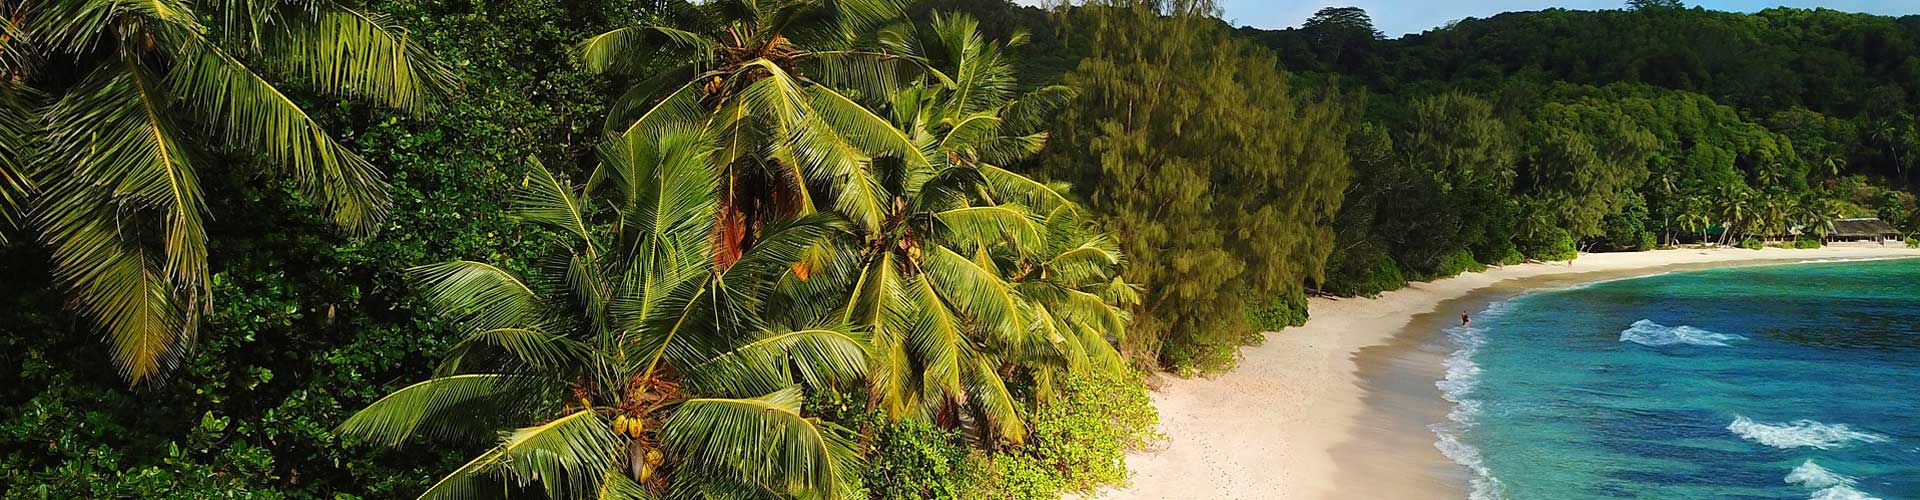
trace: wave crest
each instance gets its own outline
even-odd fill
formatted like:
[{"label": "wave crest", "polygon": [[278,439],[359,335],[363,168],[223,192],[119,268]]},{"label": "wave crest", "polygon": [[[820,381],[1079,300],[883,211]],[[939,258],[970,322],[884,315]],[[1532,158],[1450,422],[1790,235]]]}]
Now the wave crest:
[{"label": "wave crest", "polygon": [[1785,479],[1787,483],[1800,485],[1808,488],[1817,489],[1830,488],[1836,486],[1850,486],[1856,484],[1856,478],[1837,473],[1821,466],[1811,460],[1807,460],[1801,465],[1792,470]]},{"label": "wave crest", "polygon": [[1861,491],[1848,486],[1837,486],[1817,491],[1810,496],[1808,500],[1881,500],[1880,498],[1871,496]]},{"label": "wave crest", "polygon": [[1642,319],[1632,324],[1628,329],[1621,332],[1619,340],[1652,347],[1675,345],[1686,345],[1720,347],[1729,346],[1726,342],[1746,340],[1748,338],[1738,335],[1718,333],[1685,325],[1671,327],[1659,324],[1646,319]]},{"label": "wave crest", "polygon": [[1784,424],[1770,424],[1757,422],[1746,417],[1737,415],[1727,429],[1744,439],[1780,449],[1810,447],[1824,450],[1844,446],[1853,442],[1880,443],[1890,441],[1888,437],[1867,432],[1855,431],[1844,424],[1827,424],[1811,420],[1799,420]]},{"label": "wave crest", "polygon": [[1880,500],[1852,487],[1856,484],[1857,479],[1822,467],[1811,460],[1807,460],[1802,465],[1795,468],[1785,479],[1787,483],[1800,485],[1816,491],[1810,496],[1810,500]]}]

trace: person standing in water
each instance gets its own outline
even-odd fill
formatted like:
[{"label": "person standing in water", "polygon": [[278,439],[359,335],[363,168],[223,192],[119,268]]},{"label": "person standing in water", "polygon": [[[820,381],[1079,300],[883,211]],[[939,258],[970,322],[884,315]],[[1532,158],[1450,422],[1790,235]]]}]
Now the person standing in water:
[{"label": "person standing in water", "polygon": [[1470,318],[1467,312],[1463,311],[1460,316],[1461,320],[1462,326],[1470,326]]}]

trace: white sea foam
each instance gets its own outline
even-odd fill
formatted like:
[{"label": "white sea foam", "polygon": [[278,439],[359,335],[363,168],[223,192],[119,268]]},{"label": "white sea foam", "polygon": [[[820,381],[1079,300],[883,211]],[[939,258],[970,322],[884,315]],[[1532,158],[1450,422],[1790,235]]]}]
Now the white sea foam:
[{"label": "white sea foam", "polygon": [[1621,332],[1619,341],[1624,342],[1631,342],[1647,346],[1691,345],[1698,346],[1723,347],[1728,346],[1727,342],[1746,340],[1748,338],[1738,335],[1718,333],[1685,325],[1670,327],[1642,319],[1632,324],[1628,329]]},{"label": "white sea foam", "polygon": [[[1436,382],[1436,386],[1453,406],[1448,415],[1449,422],[1435,424],[1428,427],[1437,435],[1435,445],[1442,454],[1472,473],[1470,500],[1499,500],[1505,497],[1503,484],[1484,463],[1479,450],[1461,438],[1480,412],[1481,403],[1472,397],[1480,379],[1481,369],[1473,359],[1485,342],[1482,328],[1461,326],[1448,329],[1446,334],[1456,349],[1445,359],[1446,373],[1444,378]],[[1511,307],[1505,302],[1497,302],[1478,314],[1477,318],[1485,321],[1505,314]]]},{"label": "white sea foam", "polygon": [[1737,416],[1727,429],[1744,439],[1777,448],[1788,449],[1803,447],[1830,449],[1844,446],[1854,442],[1880,443],[1890,441],[1887,436],[1853,430],[1844,424],[1827,424],[1811,420],[1800,420],[1783,424],[1770,424],[1758,422],[1743,416]]},{"label": "white sea foam", "polygon": [[1449,430],[1450,426],[1442,424],[1436,424],[1430,427],[1434,430],[1438,438],[1435,445],[1444,456],[1468,469],[1473,475],[1470,481],[1471,490],[1469,500],[1500,500],[1504,498],[1504,486],[1485,465],[1477,448],[1460,440],[1455,430]]},{"label": "white sea foam", "polygon": [[1852,487],[1857,484],[1857,479],[1822,467],[1811,460],[1807,460],[1801,466],[1797,467],[1785,478],[1785,482],[1799,485],[1814,490],[1809,500],[1880,500]]},{"label": "white sea foam", "polygon": [[1856,484],[1857,479],[1827,469],[1817,464],[1811,460],[1807,460],[1801,465],[1792,470],[1784,481],[1790,484],[1796,484],[1814,489],[1823,489],[1838,486],[1850,486]]},{"label": "white sea foam", "polygon": [[1871,496],[1861,491],[1848,486],[1843,485],[1819,490],[1813,493],[1808,500],[1883,500],[1879,498]]}]

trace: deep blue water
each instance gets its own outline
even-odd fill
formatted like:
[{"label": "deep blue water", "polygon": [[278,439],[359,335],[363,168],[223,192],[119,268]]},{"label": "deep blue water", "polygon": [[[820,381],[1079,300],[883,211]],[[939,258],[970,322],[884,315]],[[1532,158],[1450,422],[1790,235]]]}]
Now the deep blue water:
[{"label": "deep blue water", "polygon": [[1920,259],[1735,268],[1604,282],[1566,290],[1536,292],[1497,304],[1476,316],[1473,327],[1448,331],[1456,350],[1441,388],[1455,404],[1450,422],[1435,426],[1442,450],[1474,472],[1474,499],[1920,499]]}]

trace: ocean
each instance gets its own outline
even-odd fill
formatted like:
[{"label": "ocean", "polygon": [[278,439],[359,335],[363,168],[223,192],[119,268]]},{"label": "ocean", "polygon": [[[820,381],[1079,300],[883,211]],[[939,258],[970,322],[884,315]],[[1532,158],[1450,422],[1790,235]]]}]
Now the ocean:
[{"label": "ocean", "polygon": [[1885,499],[1920,499],[1920,259],[1727,268],[1602,282],[1564,289],[1533,292],[1497,303],[1474,315],[1471,326],[1447,329],[1447,375],[1437,385],[1452,405],[1447,421],[1432,426],[1442,453],[1469,471],[1473,499]]}]

